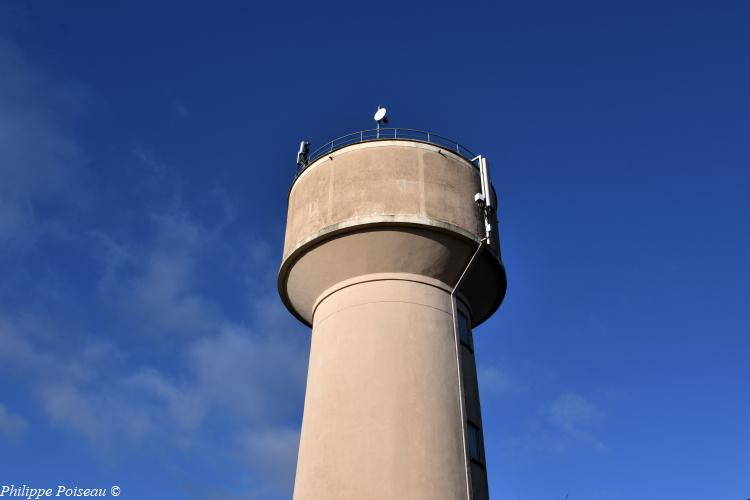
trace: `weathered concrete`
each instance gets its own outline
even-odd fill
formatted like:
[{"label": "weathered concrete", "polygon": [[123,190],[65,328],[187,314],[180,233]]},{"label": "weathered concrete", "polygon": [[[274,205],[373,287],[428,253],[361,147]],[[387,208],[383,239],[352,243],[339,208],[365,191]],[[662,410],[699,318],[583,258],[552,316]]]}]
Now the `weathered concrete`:
[{"label": "weathered concrete", "polygon": [[316,309],[302,434],[295,487],[295,499],[411,499],[452,500],[466,498],[465,476],[462,449],[460,401],[457,392],[458,383],[449,291],[414,281],[389,279],[364,282],[346,287],[326,297]]},{"label": "weathered concrete", "polygon": [[[350,146],[320,159],[306,169],[295,182],[290,192],[284,256],[279,276],[279,291],[284,303],[303,322],[312,325],[312,306],[318,295],[338,280],[375,272],[423,272],[414,267],[431,268],[427,274],[452,286],[476,245],[482,228],[481,215],[473,201],[474,194],[480,189],[478,170],[462,158],[433,145],[404,141],[379,141]],[[505,293],[505,274],[499,259],[487,251],[480,266],[485,272],[466,283],[467,295],[471,296],[474,325],[479,324],[497,309]]]},{"label": "weathered concrete", "polygon": [[[466,160],[437,146],[411,141],[379,141],[346,147],[316,161],[297,178],[289,194],[289,210],[283,261],[279,274],[279,289],[283,302],[302,321],[314,327],[294,500],[349,499],[480,500],[488,498],[483,460],[469,461],[465,432],[469,421],[482,431],[473,350],[458,343],[453,324],[451,292],[482,236],[481,214],[472,200],[480,185],[478,171]],[[496,240],[491,250],[484,251],[458,294],[458,307],[474,326],[490,316],[499,305],[505,293],[505,276]]]}]

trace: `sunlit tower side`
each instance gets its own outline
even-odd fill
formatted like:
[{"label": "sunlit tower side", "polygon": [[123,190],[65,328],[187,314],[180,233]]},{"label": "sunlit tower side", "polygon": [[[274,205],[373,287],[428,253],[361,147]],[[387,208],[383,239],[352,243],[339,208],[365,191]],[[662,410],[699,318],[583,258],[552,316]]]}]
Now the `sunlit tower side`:
[{"label": "sunlit tower side", "polygon": [[426,132],[380,127],[387,120],[385,107],[376,112],[377,129],[346,135],[310,153],[308,143],[303,141],[298,154],[299,171],[290,190],[284,253],[278,280],[280,296],[293,315],[312,328],[311,352],[294,494],[295,500],[376,499],[452,500],[489,499],[472,329],[495,313],[507,290],[505,272],[500,256],[495,208],[497,201],[485,159],[440,136]]}]

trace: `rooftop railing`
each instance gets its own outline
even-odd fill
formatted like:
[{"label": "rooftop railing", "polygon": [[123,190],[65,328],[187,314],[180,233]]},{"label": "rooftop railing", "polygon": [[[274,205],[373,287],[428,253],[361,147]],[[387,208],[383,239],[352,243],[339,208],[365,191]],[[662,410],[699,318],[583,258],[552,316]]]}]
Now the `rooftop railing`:
[{"label": "rooftop railing", "polygon": [[310,164],[322,157],[344,147],[354,144],[382,140],[399,140],[423,142],[436,145],[451,151],[471,162],[477,156],[465,147],[457,142],[434,133],[414,129],[396,128],[380,128],[356,132],[345,135],[328,142],[309,153],[307,162],[299,168],[298,175]]}]

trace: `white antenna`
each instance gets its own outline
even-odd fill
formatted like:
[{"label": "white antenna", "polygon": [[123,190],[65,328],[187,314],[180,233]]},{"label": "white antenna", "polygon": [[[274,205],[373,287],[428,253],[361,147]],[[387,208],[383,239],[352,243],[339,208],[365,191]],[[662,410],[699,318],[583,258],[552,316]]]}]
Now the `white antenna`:
[{"label": "white antenna", "polygon": [[374,116],[375,121],[379,123],[382,121],[383,123],[387,123],[388,122],[387,115],[387,109],[383,107],[378,106],[378,108]]},{"label": "white antenna", "polygon": [[479,160],[480,168],[480,173],[482,184],[482,191],[485,196],[485,205],[487,209],[492,209],[492,198],[490,176],[489,166],[486,158],[481,156]]},{"label": "white antenna", "polygon": [[297,163],[298,167],[303,168],[307,165],[308,161],[309,147],[309,141],[303,140],[300,144],[300,148],[297,155]]},{"label": "white antenna", "polygon": [[378,108],[374,116],[374,120],[376,121],[377,134],[377,138],[379,138],[380,128],[381,123],[386,124],[388,123],[387,110],[386,108],[378,106]]},{"label": "white antenna", "polygon": [[474,198],[475,201],[483,211],[485,230],[485,237],[489,243],[492,232],[492,216],[493,208],[491,186],[490,176],[488,163],[485,157],[479,155],[472,160],[477,161],[480,173],[480,186],[481,192],[476,194]]}]

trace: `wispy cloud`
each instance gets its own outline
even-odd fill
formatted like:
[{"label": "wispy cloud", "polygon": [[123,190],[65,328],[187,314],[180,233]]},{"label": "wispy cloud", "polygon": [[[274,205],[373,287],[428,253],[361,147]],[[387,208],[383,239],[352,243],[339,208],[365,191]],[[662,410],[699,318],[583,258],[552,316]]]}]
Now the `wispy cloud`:
[{"label": "wispy cloud", "polygon": [[518,455],[534,461],[540,457],[547,457],[551,454],[561,454],[576,450],[591,450],[597,452],[607,451],[607,445],[597,437],[597,431],[606,417],[605,412],[594,402],[573,391],[565,391],[539,409],[535,415],[528,419],[515,435],[506,441],[507,445],[515,448]]},{"label": "wispy cloud", "polygon": [[246,423],[262,423],[275,422],[293,412],[302,394],[306,369],[305,357],[287,335],[278,331],[254,332],[238,327],[228,327],[217,336],[196,341],[189,347],[189,361],[195,375],[195,388],[202,395],[202,399],[218,406],[230,409],[232,414]]},{"label": "wispy cloud", "polygon": [[493,365],[479,365],[477,371],[481,390],[483,395],[498,397],[521,393],[528,390],[528,386],[524,384],[506,370]]},{"label": "wispy cloud", "polygon": [[606,446],[593,433],[593,429],[601,420],[604,416],[604,412],[596,405],[575,392],[564,392],[550,406],[546,412],[548,422],[566,437],[589,445],[599,450],[606,450]]},{"label": "wispy cloud", "polygon": [[183,102],[179,100],[175,100],[173,103],[172,108],[175,115],[176,116],[181,119],[187,119],[189,116],[189,112],[187,108]]},{"label": "wispy cloud", "polygon": [[133,308],[135,313],[150,322],[161,331],[193,332],[206,330],[217,324],[217,313],[213,311],[211,303],[203,298],[196,290],[195,275],[196,261],[200,258],[203,244],[209,237],[201,227],[191,221],[183,214],[154,215],[153,220],[156,227],[156,237],[153,245],[144,256],[133,276],[125,285],[123,298],[128,301],[127,306]]},{"label": "wispy cloud", "polygon": [[[179,450],[209,449],[216,459],[246,464],[258,482],[251,488],[261,498],[273,498],[277,493],[286,496],[291,490],[299,435],[295,426],[301,407],[307,363],[306,343],[301,328],[276,320],[281,313],[270,306],[272,299],[260,298],[250,309],[266,312],[253,317],[252,326],[218,322],[214,328],[182,344],[169,367],[130,360],[127,354],[104,343],[66,354],[44,343],[42,333],[30,331],[23,325],[4,319],[0,320],[0,361],[19,376],[38,400],[51,424],[83,437],[94,454],[108,460],[142,447]],[[19,433],[26,426],[12,414],[0,411],[0,433]]]},{"label": "wispy cloud", "polygon": [[[209,189],[201,200],[189,200],[211,209],[211,215],[183,201],[180,176],[148,148],[137,148],[130,159],[140,174],[119,192],[129,203],[123,210],[128,219],[86,224],[49,209],[69,203],[86,171],[87,157],[67,121],[81,101],[77,90],[38,71],[14,45],[0,42],[0,192],[0,265],[4,254],[20,257],[20,243],[37,241],[41,234],[54,246],[59,236],[40,230],[54,223],[71,241],[72,267],[60,255],[46,263],[55,282],[75,287],[82,296],[70,298],[39,283],[35,261],[18,272],[14,286],[0,283],[2,298],[13,297],[13,306],[0,302],[0,374],[3,384],[18,384],[39,409],[40,422],[56,432],[73,434],[88,444],[93,455],[103,460],[122,459],[139,453],[191,460],[193,469],[199,460],[239,470],[238,487],[226,492],[209,483],[190,486],[197,498],[289,498],[299,435],[297,427],[302,404],[309,340],[304,329],[284,311],[273,289],[278,256],[269,242],[235,223],[237,208],[220,186]],[[0,438],[23,435],[29,423],[0,403]],[[91,195],[91,212],[106,213],[114,201]],[[56,309],[36,300],[41,295],[50,300],[68,300]],[[176,101],[174,113],[185,119],[189,110]],[[27,293],[16,298],[15,286]],[[29,292],[31,285],[45,292]]]},{"label": "wispy cloud", "polygon": [[263,472],[271,488],[277,491],[292,491],[300,435],[299,428],[277,427],[258,430],[249,430],[240,436],[241,453],[245,461],[252,467]]},{"label": "wispy cloud", "polygon": [[18,415],[11,414],[4,404],[0,404],[0,437],[11,438],[17,437],[25,431],[28,425],[25,419]]},{"label": "wispy cloud", "polygon": [[[159,453],[203,449],[220,460],[245,466],[256,479],[239,498],[269,498],[290,496],[299,434],[294,424],[299,421],[307,363],[307,335],[284,310],[273,290],[272,273],[277,263],[268,241],[247,239],[243,254],[226,262],[224,224],[229,223],[222,208],[219,223],[209,226],[193,218],[178,202],[161,212],[150,212],[144,239],[121,239],[99,229],[90,231],[95,259],[101,262],[97,297],[119,325],[92,338],[84,332],[64,331],[58,317],[37,315],[29,322],[21,311],[0,310],[0,361],[6,373],[14,373],[37,400],[51,425],[84,438],[94,455],[110,460],[141,447]],[[201,270],[207,266],[212,270],[243,275],[237,279],[246,311],[242,318],[228,318],[220,299],[206,288]],[[142,359],[133,348],[140,340],[173,346],[168,360],[161,357]],[[22,425],[8,412],[6,430]],[[115,333],[124,324],[133,345]],[[160,169],[158,175],[166,177],[169,169]],[[269,286],[259,287],[257,281],[268,281]],[[222,207],[231,201],[221,197]]]},{"label": "wispy cloud", "polygon": [[80,175],[87,158],[79,144],[64,125],[83,103],[83,93],[79,87],[54,81],[31,65],[17,47],[7,41],[0,39],[0,110],[0,240],[7,251],[11,242],[19,243],[31,239],[44,221],[37,218],[38,204],[43,203],[68,203],[74,198],[60,196],[67,190],[73,190],[73,179]]},{"label": "wispy cloud", "polygon": [[193,336],[210,333],[216,330],[223,320],[216,304],[202,293],[197,271],[200,260],[207,257],[206,248],[216,236],[193,220],[184,212],[170,212],[150,215],[150,235],[146,241],[117,241],[111,236],[101,232],[94,235],[102,250],[98,257],[105,266],[99,282],[103,300],[116,308],[127,317],[137,318],[138,333],[155,334],[162,336]]}]

